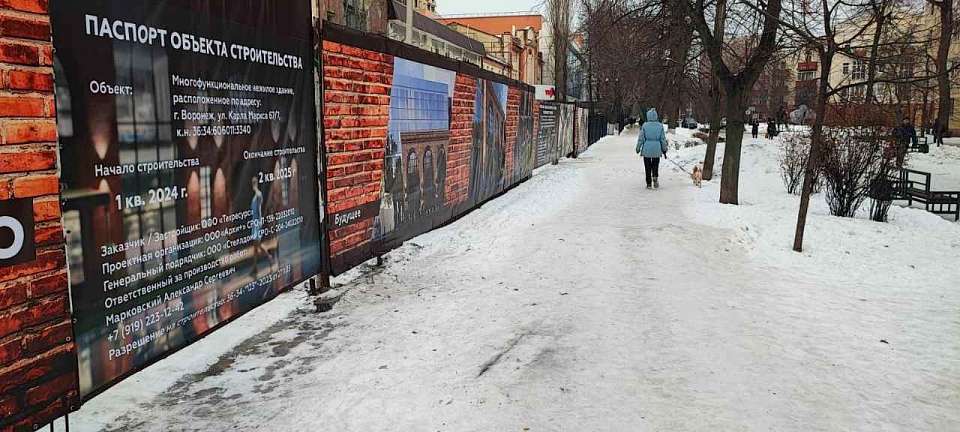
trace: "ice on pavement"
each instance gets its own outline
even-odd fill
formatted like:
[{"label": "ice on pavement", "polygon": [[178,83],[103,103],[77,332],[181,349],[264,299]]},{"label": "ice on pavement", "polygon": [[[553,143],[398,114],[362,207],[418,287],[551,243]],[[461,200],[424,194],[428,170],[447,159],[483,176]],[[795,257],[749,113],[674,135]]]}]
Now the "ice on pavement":
[{"label": "ice on pavement", "polygon": [[[960,225],[917,209],[893,208],[888,224],[829,217],[821,197],[815,196],[804,254],[790,252],[798,199],[783,192],[776,165],[776,142],[745,139],[740,206],[718,205],[719,179],[696,189],[683,171],[664,160],[659,191],[644,190],[642,165],[633,151],[635,136],[607,137],[579,158],[539,170],[531,180],[451,225],[415,239],[388,255],[382,269],[367,264],[337,279],[346,295],[330,314],[313,314],[302,291],[289,293],[97,397],[70,419],[75,430],[181,430],[482,431],[955,430],[960,422],[960,265]],[[674,150],[669,157],[686,168],[703,156],[703,146]]]}]

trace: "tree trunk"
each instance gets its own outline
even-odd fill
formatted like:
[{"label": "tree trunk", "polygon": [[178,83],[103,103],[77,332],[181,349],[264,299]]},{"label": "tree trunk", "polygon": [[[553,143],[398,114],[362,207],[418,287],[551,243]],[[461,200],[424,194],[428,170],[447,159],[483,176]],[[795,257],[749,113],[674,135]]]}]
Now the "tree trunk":
[{"label": "tree trunk", "polygon": [[824,121],[829,87],[829,73],[831,69],[834,52],[829,48],[821,57],[821,72],[814,110],[816,116],[811,129],[811,144],[807,161],[802,189],[793,250],[797,252],[802,252],[804,235],[810,200],[814,188],[822,152],[821,147],[822,130]]},{"label": "tree trunk", "polygon": [[952,0],[945,0],[939,5],[940,13],[940,33],[939,37],[936,61],[938,90],[938,117],[941,127],[948,128],[952,110],[951,97],[950,68],[948,62],[953,31],[953,17]]},{"label": "tree trunk", "polygon": [[921,107],[922,105],[921,120],[922,124],[921,126],[921,130],[925,130],[926,126],[931,124],[929,121],[929,116],[928,101],[929,97],[928,93],[925,89],[922,93],[922,98]]},{"label": "tree trunk", "polygon": [[710,128],[702,173],[703,179],[708,181],[713,178],[713,173],[716,156],[717,147],[721,125],[720,126],[722,115],[721,106],[722,100],[719,85],[714,77],[710,93],[712,100],[709,120]]},{"label": "tree trunk", "polygon": [[[716,68],[714,68],[714,72],[711,77],[712,81],[711,98],[712,96],[712,105],[710,115],[710,132],[708,138],[703,171],[702,176],[704,180],[712,180],[715,161],[716,159],[716,150],[721,126],[722,112],[722,96],[720,83],[716,73]],[[716,17],[714,23],[714,35],[718,42],[722,45],[724,40],[725,26],[726,6],[727,0],[717,0],[716,7]]]},{"label": "tree trunk", "polygon": [[875,7],[876,22],[873,40],[871,47],[870,56],[868,60],[868,66],[865,97],[864,101],[869,104],[875,102],[874,83],[876,79],[877,67],[876,59],[878,58],[879,48],[883,29],[886,18],[886,1],[881,1],[879,5]]},{"label": "tree trunk", "polygon": [[729,85],[724,85],[725,107],[725,113],[727,117],[725,147],[722,170],[720,203],[737,205],[739,200],[738,195],[741,149],[746,117],[745,111],[747,106],[747,99],[749,95],[749,89],[745,89],[738,81]]}]

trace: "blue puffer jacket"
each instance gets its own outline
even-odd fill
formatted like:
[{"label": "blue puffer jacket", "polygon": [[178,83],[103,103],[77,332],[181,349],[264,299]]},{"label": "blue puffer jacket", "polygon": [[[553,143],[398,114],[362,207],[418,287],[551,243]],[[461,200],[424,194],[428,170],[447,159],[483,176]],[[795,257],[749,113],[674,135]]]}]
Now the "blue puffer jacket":
[{"label": "blue puffer jacket", "polygon": [[646,114],[647,120],[642,126],[636,148],[636,152],[647,158],[659,158],[667,152],[668,144],[665,134],[663,124],[659,122],[657,113],[655,109],[650,109]]}]

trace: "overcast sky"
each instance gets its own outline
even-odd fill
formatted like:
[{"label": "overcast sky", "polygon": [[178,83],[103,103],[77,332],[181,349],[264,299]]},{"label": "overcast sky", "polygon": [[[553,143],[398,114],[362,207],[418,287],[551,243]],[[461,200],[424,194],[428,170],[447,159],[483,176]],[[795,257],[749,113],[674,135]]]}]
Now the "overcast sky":
[{"label": "overcast sky", "polygon": [[543,0],[437,0],[437,8],[439,14],[490,13],[507,12],[528,11],[536,7]]}]

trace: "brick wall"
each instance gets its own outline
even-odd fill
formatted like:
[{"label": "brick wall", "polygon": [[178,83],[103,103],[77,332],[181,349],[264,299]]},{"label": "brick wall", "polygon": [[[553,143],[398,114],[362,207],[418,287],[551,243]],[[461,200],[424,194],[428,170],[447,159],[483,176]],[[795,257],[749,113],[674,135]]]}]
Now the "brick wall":
[{"label": "brick wall", "polygon": [[505,124],[506,138],[504,155],[505,159],[505,176],[508,180],[516,178],[515,173],[515,154],[519,121],[520,89],[515,87],[508,87],[507,108]]},{"label": "brick wall", "polygon": [[[327,22],[323,30],[322,56],[324,71],[323,119],[327,166],[326,174],[328,229],[332,274],[339,274],[360,263],[400,245],[404,241],[459,216],[479,203],[471,200],[471,177],[484,172],[482,167],[474,167],[473,123],[478,85],[486,79],[507,85],[507,109],[504,127],[504,169],[502,183],[490,178],[489,184],[502,184],[505,189],[520,180],[520,167],[515,167],[515,150],[520,123],[519,111],[523,92],[533,90],[519,82],[510,82],[475,67],[374,35],[365,35]],[[408,179],[404,178],[404,196],[391,196],[394,214],[384,213],[381,206],[384,157],[387,150],[394,54],[409,61],[455,72],[450,114],[449,139],[444,132],[445,157],[443,206],[436,206],[429,183],[421,183],[421,189],[407,187]],[[422,178],[434,179],[421,166]],[[404,161],[401,176],[407,175],[408,163]],[[377,225],[377,216],[383,215],[383,226]],[[381,235],[374,239],[374,231],[382,227]],[[414,146],[421,142],[410,136]],[[427,160],[425,150],[421,148],[423,160]],[[500,192],[492,189],[488,194]]]},{"label": "brick wall", "polygon": [[540,128],[540,110],[541,104],[531,95],[532,100],[533,128],[532,134],[533,140],[533,155],[534,161],[533,166],[534,170],[536,167],[537,153],[539,144]]},{"label": "brick wall", "polygon": [[471,166],[472,131],[472,125],[477,86],[477,79],[471,76],[458,73],[456,79],[454,97],[452,104],[451,135],[448,152],[446,190],[446,206],[453,208],[466,202],[469,196],[469,186]]},{"label": "brick wall", "polygon": [[[383,161],[385,153],[391,88],[393,73],[393,56],[327,41],[323,42],[324,81],[323,118],[327,163],[327,214],[332,215],[378,202],[380,198],[380,185],[383,174]],[[349,250],[361,248],[370,242],[373,234],[373,215],[339,229],[333,229],[329,234],[331,259]]]},{"label": "brick wall", "polygon": [[61,415],[75,402],[77,379],[69,306],[63,232],[61,222],[56,142],[55,106],[53,97],[52,50],[46,0],[0,0],[0,199],[30,199],[34,208],[36,260],[0,268],[0,430],[31,430]]}]

